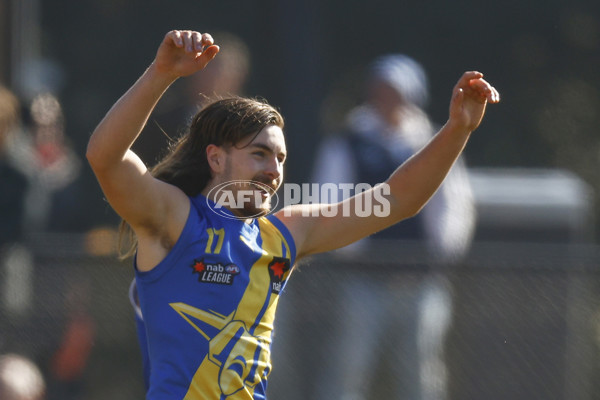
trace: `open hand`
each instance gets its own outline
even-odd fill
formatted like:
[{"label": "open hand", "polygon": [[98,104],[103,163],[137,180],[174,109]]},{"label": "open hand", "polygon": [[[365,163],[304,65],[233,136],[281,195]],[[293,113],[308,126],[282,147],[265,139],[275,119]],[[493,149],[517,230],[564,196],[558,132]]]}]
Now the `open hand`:
[{"label": "open hand", "polygon": [[190,75],[204,68],[216,55],[219,51],[219,47],[215,45],[212,36],[207,33],[202,34],[196,31],[184,30],[174,30],[167,33],[159,47],[154,63],[158,71],[171,75],[173,78],[177,78]]},{"label": "open hand", "polygon": [[450,118],[449,122],[458,128],[462,128],[470,132],[476,129],[479,125],[484,115],[487,103],[498,103],[500,100],[500,95],[496,89],[483,79],[483,74],[475,71],[470,71],[464,73],[457,83],[454,88],[450,106]]}]

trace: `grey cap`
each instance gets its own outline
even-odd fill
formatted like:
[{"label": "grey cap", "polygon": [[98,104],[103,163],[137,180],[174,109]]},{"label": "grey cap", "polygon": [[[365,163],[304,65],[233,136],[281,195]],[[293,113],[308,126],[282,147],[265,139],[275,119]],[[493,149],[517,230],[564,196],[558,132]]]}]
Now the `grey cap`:
[{"label": "grey cap", "polygon": [[405,100],[422,108],[427,104],[429,98],[427,77],[425,71],[421,65],[413,59],[403,54],[388,54],[375,59],[370,66],[369,71],[369,79],[380,80],[385,82],[395,89]]}]

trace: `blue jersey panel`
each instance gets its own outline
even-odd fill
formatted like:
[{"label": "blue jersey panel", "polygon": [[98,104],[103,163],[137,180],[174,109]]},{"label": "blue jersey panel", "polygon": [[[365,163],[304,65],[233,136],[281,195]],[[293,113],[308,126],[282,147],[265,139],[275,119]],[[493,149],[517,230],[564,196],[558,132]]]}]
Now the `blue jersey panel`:
[{"label": "blue jersey panel", "polygon": [[195,399],[263,399],[268,375],[270,371],[270,349],[275,311],[279,296],[288,279],[295,256],[295,248],[290,234],[283,224],[274,217],[256,219],[249,223],[212,212],[209,201],[203,195],[191,199],[192,205],[189,216],[180,238],[165,259],[150,272],[135,271],[140,303],[146,326],[150,367],[150,386],[147,397],[152,400]]}]

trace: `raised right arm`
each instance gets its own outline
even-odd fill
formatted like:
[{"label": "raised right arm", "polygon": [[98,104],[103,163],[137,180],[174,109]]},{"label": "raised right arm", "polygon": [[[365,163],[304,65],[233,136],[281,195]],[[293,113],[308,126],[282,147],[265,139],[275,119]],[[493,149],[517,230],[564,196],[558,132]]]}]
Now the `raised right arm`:
[{"label": "raised right arm", "polygon": [[94,131],[89,141],[86,155],[108,201],[118,214],[130,224],[140,239],[157,237],[165,234],[162,230],[167,230],[167,236],[178,235],[177,231],[183,215],[183,223],[187,215],[189,205],[185,196],[179,189],[153,178],[140,158],[129,149],[139,135],[155,105],[168,87],[180,77],[189,75],[202,69],[218,53],[219,49],[208,34],[201,35],[197,32],[185,31],[172,31],[167,33],[159,47],[155,60],[139,79],[112,107]]}]

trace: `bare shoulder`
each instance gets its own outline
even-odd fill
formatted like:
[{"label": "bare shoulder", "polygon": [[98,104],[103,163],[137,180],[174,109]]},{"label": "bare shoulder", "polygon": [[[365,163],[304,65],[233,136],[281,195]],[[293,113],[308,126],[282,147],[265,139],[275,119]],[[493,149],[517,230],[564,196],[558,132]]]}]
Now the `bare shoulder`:
[{"label": "bare shoulder", "polygon": [[297,253],[297,260],[306,255],[305,246],[307,233],[310,231],[311,227],[315,222],[315,218],[311,218],[311,205],[298,204],[298,205],[287,206],[275,213],[275,216],[286,226],[295,242]]},{"label": "bare shoulder", "polygon": [[137,266],[139,270],[146,271],[151,269],[155,266],[164,258],[173,247],[179,238],[184,228],[188,218],[191,206],[189,197],[178,188],[169,184],[159,181],[158,185],[161,186],[162,196],[164,206],[159,215],[155,215],[139,222],[138,224],[132,227],[136,235],[138,241],[137,258]]},{"label": "bare shoulder", "polygon": [[129,220],[125,217],[127,221],[133,228],[136,234],[140,234],[154,236],[158,233],[170,228],[173,224],[177,225],[183,220],[184,224],[187,217],[190,205],[189,197],[179,188],[168,183],[153,178],[153,189],[146,194],[149,198],[140,199],[136,206],[139,209],[136,215],[136,219]]}]

